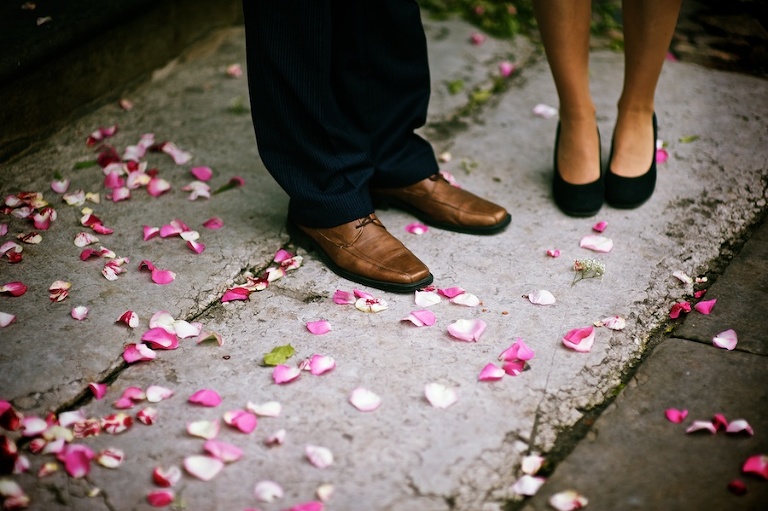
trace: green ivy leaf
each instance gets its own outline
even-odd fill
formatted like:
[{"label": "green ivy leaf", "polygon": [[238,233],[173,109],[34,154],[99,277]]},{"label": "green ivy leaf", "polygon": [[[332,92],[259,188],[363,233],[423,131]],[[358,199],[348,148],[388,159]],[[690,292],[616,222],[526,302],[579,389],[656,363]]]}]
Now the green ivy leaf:
[{"label": "green ivy leaf", "polygon": [[265,366],[276,366],[285,363],[289,358],[295,354],[295,350],[289,343],[288,345],[278,346],[273,349],[263,357]]}]

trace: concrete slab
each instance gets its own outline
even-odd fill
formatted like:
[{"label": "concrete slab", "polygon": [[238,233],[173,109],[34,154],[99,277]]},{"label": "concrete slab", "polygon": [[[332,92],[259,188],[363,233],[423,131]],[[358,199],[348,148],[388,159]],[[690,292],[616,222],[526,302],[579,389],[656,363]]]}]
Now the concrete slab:
[{"label": "concrete slab", "polygon": [[[617,399],[598,419],[588,435],[556,469],[547,482],[522,508],[526,511],[553,509],[546,503],[554,493],[574,489],[588,498],[588,509],[597,511],[662,509],[671,511],[697,509],[760,510],[768,499],[768,483],[755,477],[741,474],[741,466],[748,457],[768,450],[768,395],[765,384],[768,361],[766,357],[740,352],[728,352],[677,338],[671,338],[664,341],[650,356]],[[730,419],[744,418],[754,427],[755,436],[700,433],[685,434],[685,430],[693,420],[709,420],[718,412]],[[681,424],[669,423],[664,412],[669,407],[689,410],[688,418]],[[727,490],[728,483],[736,479],[743,480],[749,491],[738,497]]]},{"label": "concrete slab", "polygon": [[[26,247],[24,264],[2,266],[3,281],[23,280],[31,289],[20,298],[0,297],[1,310],[19,315],[18,321],[0,333],[5,349],[0,362],[0,395],[30,415],[76,404],[96,418],[112,411],[111,404],[127,386],[167,385],[177,391],[174,399],[158,404],[161,420],[149,428],[139,424],[125,434],[87,439],[95,449],[112,444],[126,449],[127,462],[115,472],[96,466],[87,480],[19,478],[40,509],[53,510],[81,504],[90,487],[101,489],[93,508],[144,509],[153,466],[179,464],[185,456],[200,452],[202,441],[184,433],[189,420],[221,418],[224,411],[275,398],[286,408],[280,419],[265,419],[249,437],[226,429],[219,436],[245,449],[244,458],[205,484],[186,475],[177,493],[189,509],[258,508],[273,511],[312,499],[317,485],[329,481],[337,490],[328,507],[339,510],[366,509],[500,511],[512,497],[510,486],[523,452],[549,450],[588,412],[613,397],[654,333],[666,327],[669,304],[687,292],[670,274],[679,268],[700,275],[718,255],[719,247],[752,224],[765,207],[765,159],[753,150],[766,143],[765,81],[671,62],[662,78],[659,106],[663,137],[670,141],[671,160],[661,170],[658,194],[638,211],[602,210],[616,248],[602,255],[578,247],[596,219],[567,219],[556,210],[549,195],[551,147],[556,121],[534,118],[529,111],[539,102],[554,104],[554,89],[546,64],[532,51],[508,89],[463,119],[467,125],[446,133],[442,120],[455,118],[463,104],[444,94],[446,82],[458,76],[480,87],[495,70],[498,46],[469,46],[469,24],[427,21],[435,97],[426,132],[439,152],[450,150],[454,158],[445,165],[465,187],[510,207],[514,224],[499,236],[481,238],[433,230],[422,236],[407,235],[404,228],[413,218],[395,211],[381,211],[383,222],[432,268],[438,287],[460,286],[482,299],[482,306],[467,308],[444,301],[433,307],[438,324],[421,330],[400,321],[416,306],[412,296],[378,293],[390,306],[378,315],[332,304],[333,291],[354,288],[303,251],[304,265],[245,302],[219,304],[222,291],[250,273],[260,274],[280,247],[292,248],[282,230],[287,200],[260,164],[248,116],[233,114],[248,105],[246,83],[226,77],[226,65],[245,61],[242,32],[225,32],[155,74],[156,79],[130,95],[137,108],[126,113],[111,105],[88,114],[31,153],[2,166],[0,174],[3,195],[22,190],[46,190],[55,169],[74,179],[72,189],[102,190],[102,175],[95,169],[71,170],[73,163],[93,157],[82,141],[96,126],[120,123],[117,146],[135,143],[143,132],[153,132],[195,155],[192,163],[177,168],[164,154],[148,158],[173,185],[173,192],[156,200],[141,192],[129,201],[92,207],[115,232],[101,243],[131,260],[128,273],[111,284],[102,278],[97,261],[81,262],[71,239],[80,231],[78,210],[59,205],[60,218],[38,247]],[[139,341],[150,315],[160,309],[223,334],[222,348],[183,341],[180,350],[162,353],[151,363],[125,367],[119,359],[124,343]],[[296,362],[317,352],[335,357],[338,369],[324,377],[305,375],[289,386],[275,386],[259,360],[271,348],[288,342],[297,348]],[[604,139],[609,141],[611,114],[622,75],[620,55],[596,52],[593,73]],[[477,382],[478,373],[518,336],[537,352],[527,372],[491,384]],[[189,202],[179,188],[191,180],[188,167],[203,164],[214,168],[213,188],[239,174],[247,185],[203,201]],[[594,349],[585,355],[566,350],[559,341],[565,332],[615,314],[627,317],[628,327],[620,333],[599,329]],[[199,229],[207,250],[195,256],[176,238],[142,241],[141,225],[162,225],[176,217]],[[446,334],[447,325],[459,319],[483,319],[488,326],[479,343],[459,343]],[[425,383],[438,382],[457,388],[460,400],[448,410],[432,409],[422,396]],[[282,483],[288,495],[278,503],[258,504],[251,495],[254,483],[266,477]],[[354,387],[365,386],[382,396],[382,408],[365,415],[346,402]],[[308,464],[301,453],[308,442],[332,448],[337,463],[322,471]],[[588,257],[604,260],[606,276],[574,283],[573,260]],[[203,386],[220,391],[225,403],[217,409],[195,409],[185,399]],[[156,286],[137,267],[143,258],[178,274],[170,286]],[[56,279],[72,280],[73,292],[64,304],[49,304],[45,289]],[[78,401],[90,380],[109,378],[110,390],[104,401]],[[532,306],[522,295],[547,288],[559,301],[551,307]],[[112,324],[126,309],[136,309],[142,321],[136,332]],[[306,332],[306,320],[329,319],[334,331],[319,338]],[[281,426],[289,432],[285,446],[266,450],[263,438]],[[68,317],[70,307],[81,304],[92,306],[88,321],[78,324]],[[199,225],[212,215],[224,218],[224,230],[206,231]],[[30,227],[13,218],[8,238]],[[558,260],[544,255],[550,247],[563,250]],[[679,136],[699,135],[691,145],[677,142]],[[34,457],[32,475],[44,459]]]},{"label": "concrete slab", "polygon": [[703,300],[718,299],[710,315],[703,315],[694,311],[685,317],[683,324],[676,328],[674,335],[710,344],[714,336],[727,329],[734,329],[739,337],[738,350],[764,355],[768,354],[768,337],[765,330],[765,312],[768,308],[768,265],[765,258],[768,253],[768,222],[764,222],[744,246],[738,255],[728,266],[723,275],[716,281],[702,298]]}]

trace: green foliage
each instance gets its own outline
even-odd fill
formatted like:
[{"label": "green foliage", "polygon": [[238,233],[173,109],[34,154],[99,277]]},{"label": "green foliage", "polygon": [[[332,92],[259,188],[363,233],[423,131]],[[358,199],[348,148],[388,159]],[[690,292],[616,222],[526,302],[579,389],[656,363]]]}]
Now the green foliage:
[{"label": "green foliage", "polygon": [[439,18],[444,18],[451,14],[458,14],[487,34],[500,38],[509,38],[522,33],[526,33],[535,27],[531,0],[500,1],[496,0],[418,0],[419,4],[433,16]]},{"label": "green foliage", "polygon": [[264,364],[268,366],[276,366],[285,363],[289,358],[295,354],[295,349],[289,344],[287,345],[277,346],[263,357]]}]

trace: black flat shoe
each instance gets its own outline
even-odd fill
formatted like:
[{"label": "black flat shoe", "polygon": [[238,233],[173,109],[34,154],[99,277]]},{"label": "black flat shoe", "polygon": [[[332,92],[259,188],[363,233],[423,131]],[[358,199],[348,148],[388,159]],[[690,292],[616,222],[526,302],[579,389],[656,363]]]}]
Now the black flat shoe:
[{"label": "black flat shoe", "polygon": [[649,199],[654,192],[657,173],[656,162],[657,120],[654,112],[652,119],[653,123],[653,144],[650,168],[646,173],[636,177],[623,177],[611,172],[611,165],[613,153],[613,142],[605,183],[605,198],[607,203],[614,208],[625,209],[637,208]]},{"label": "black flat shoe", "polygon": [[[560,130],[560,122],[558,124],[554,152],[554,172],[552,188],[554,201],[561,211],[571,217],[588,217],[596,215],[599,211],[603,204],[605,193],[604,178],[601,165],[599,178],[591,183],[581,184],[572,184],[565,181],[560,174],[558,164],[558,153]],[[598,149],[600,152],[599,132],[598,130]]]}]

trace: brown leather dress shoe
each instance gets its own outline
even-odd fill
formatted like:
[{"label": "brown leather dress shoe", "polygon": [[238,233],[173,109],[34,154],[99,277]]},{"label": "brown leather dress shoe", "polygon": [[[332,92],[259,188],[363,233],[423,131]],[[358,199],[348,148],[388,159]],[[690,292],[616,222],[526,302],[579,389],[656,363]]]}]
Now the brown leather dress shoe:
[{"label": "brown leather dress shoe", "polygon": [[511,216],[504,208],[460,188],[453,186],[439,174],[435,174],[410,186],[398,188],[382,188],[372,189],[371,193],[377,207],[386,208],[391,206],[409,212],[428,225],[443,229],[470,234],[494,234],[504,229],[511,222]]},{"label": "brown leather dress shoe", "polygon": [[287,225],[292,238],[297,243],[304,246],[308,245],[318,250],[326,265],[337,274],[352,281],[386,291],[406,293],[426,287],[434,280],[428,268],[397,239],[390,234],[374,213],[360,219],[331,228],[310,228],[295,224],[289,220]]}]

